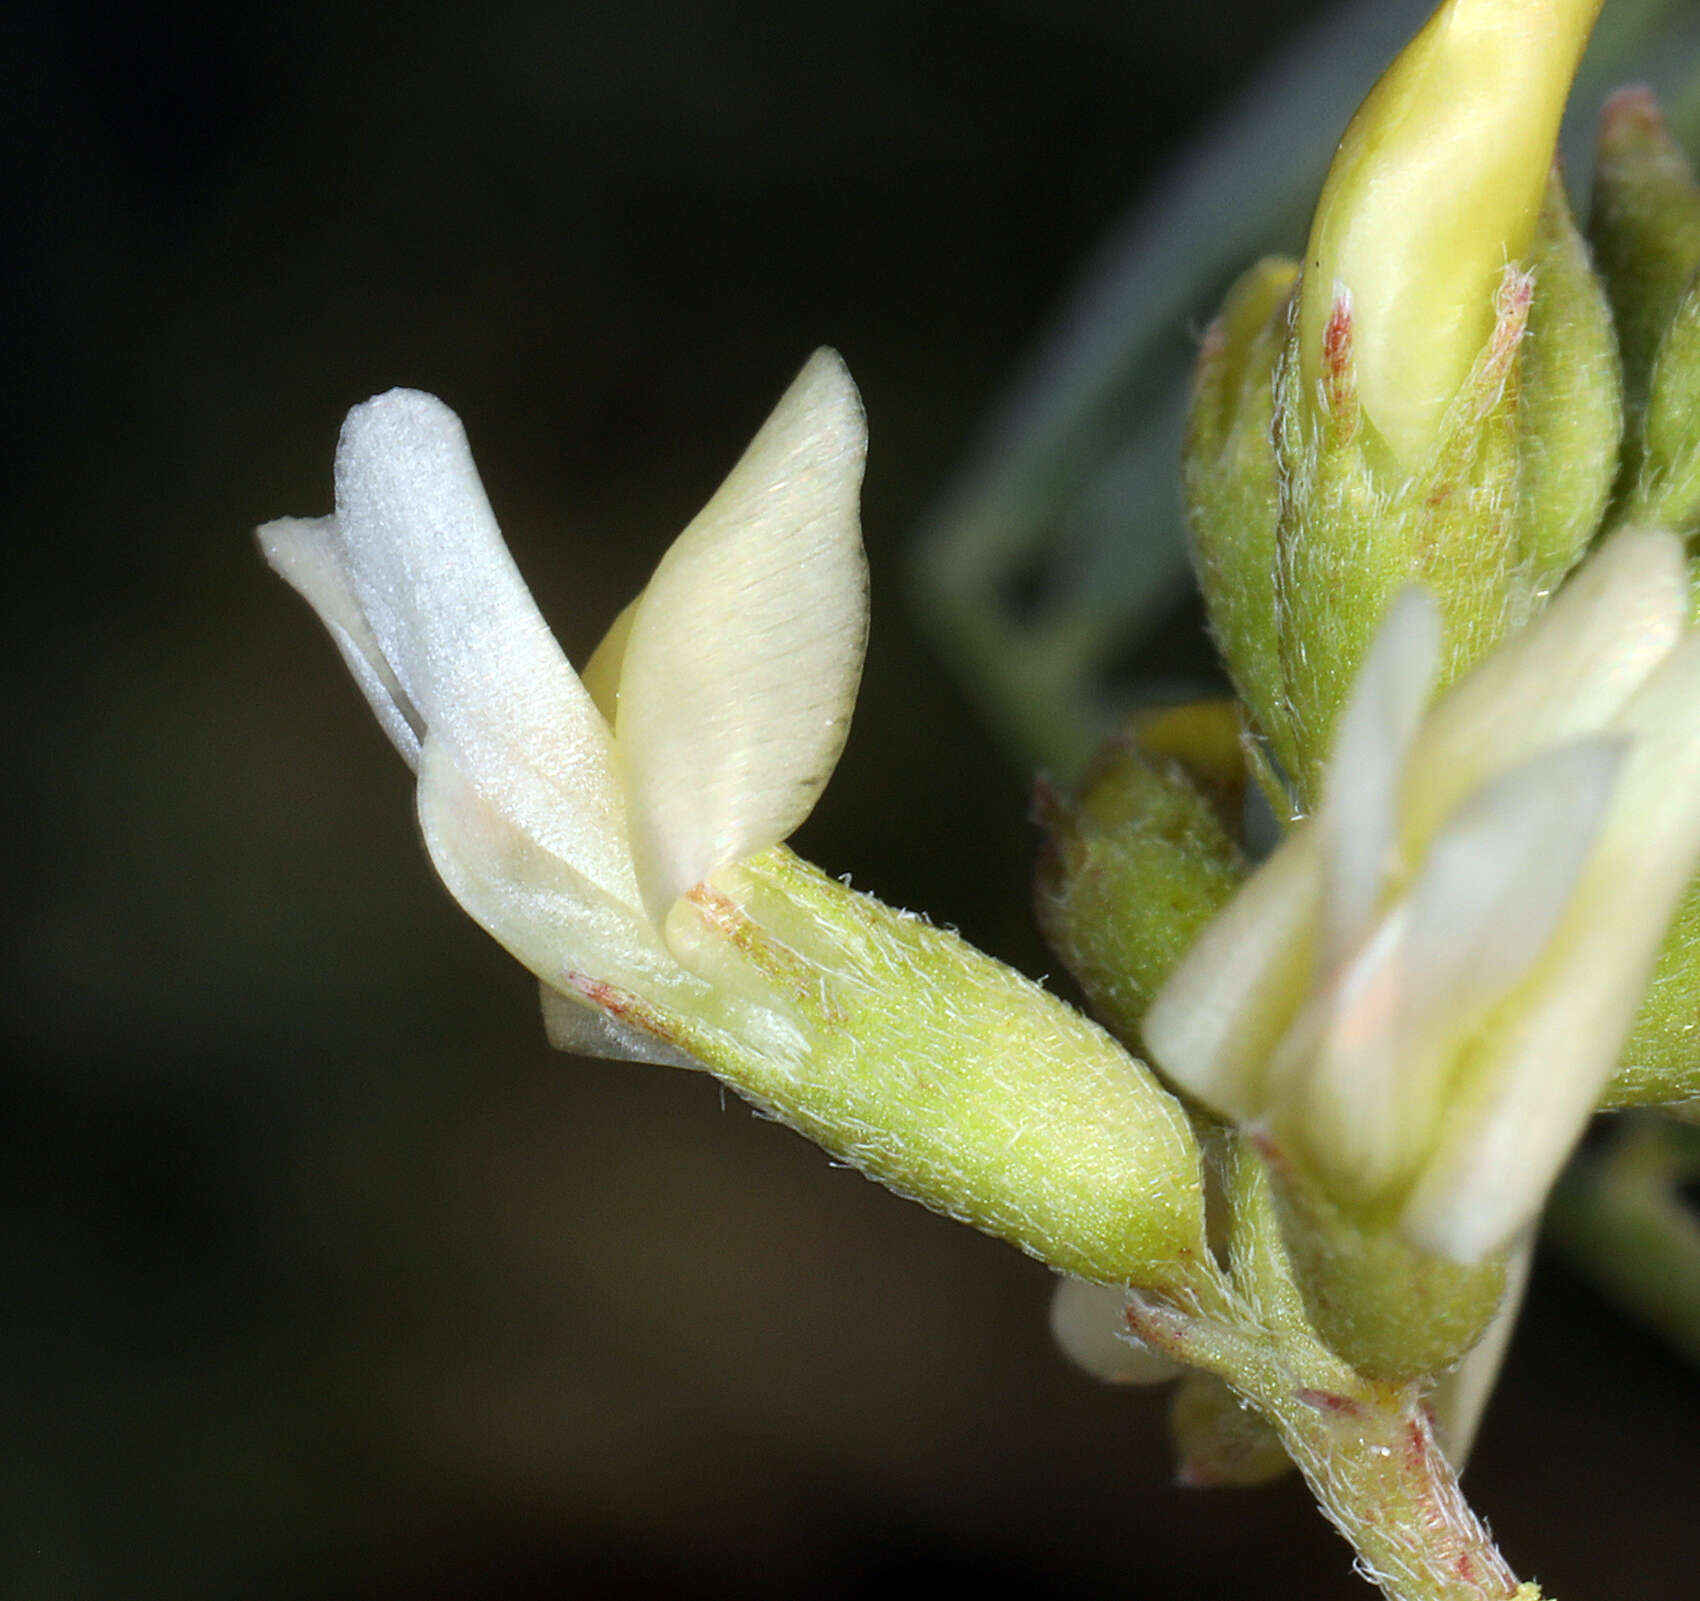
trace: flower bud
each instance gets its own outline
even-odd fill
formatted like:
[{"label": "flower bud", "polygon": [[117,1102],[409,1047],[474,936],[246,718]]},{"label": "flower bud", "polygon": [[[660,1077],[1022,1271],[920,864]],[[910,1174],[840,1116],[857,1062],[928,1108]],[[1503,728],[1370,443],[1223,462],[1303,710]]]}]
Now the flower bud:
[{"label": "flower bud", "polygon": [[1638,413],[1647,398],[1655,354],[1700,264],[1700,189],[1687,157],[1673,138],[1650,90],[1630,87],[1611,97],[1601,115],[1589,232],[1615,315],[1631,409]]},{"label": "flower bud", "polygon": [[1527,260],[1566,97],[1601,0],[1446,0],[1371,92],[1342,139],[1316,210],[1306,254],[1299,322],[1302,371],[1307,398],[1328,383],[1329,333],[1342,305],[1351,308],[1358,399],[1371,426],[1404,470],[1419,468],[1433,444],[1439,424],[1494,328],[1494,295],[1507,263]]},{"label": "flower bud", "polygon": [[1267,1483],[1291,1470],[1292,1464],[1274,1427],[1213,1374],[1192,1370],[1178,1384],[1170,1409],[1169,1424],[1176,1457],[1178,1482],[1189,1488],[1248,1487]]},{"label": "flower bud", "polygon": [[1181,459],[1193,564],[1209,607],[1212,628],[1234,682],[1267,732],[1279,721],[1280,656],[1277,602],[1279,477],[1273,442],[1276,366],[1287,340],[1289,303],[1298,274],[1297,263],[1270,257],[1247,271],[1233,287],[1222,310],[1205,334],[1196,368]]},{"label": "flower bud", "polygon": [[1691,540],[1700,532],[1700,279],[1691,282],[1663,334],[1650,378],[1648,400],[1641,421],[1636,482],[1627,515],[1683,533]]},{"label": "flower bud", "polygon": [[1064,1277],[1053,1292],[1050,1314],[1052,1338],[1075,1366],[1105,1383],[1140,1385],[1163,1383],[1178,1377],[1183,1370],[1179,1364],[1142,1344],[1129,1331],[1126,1316],[1127,1292],[1125,1287],[1093,1283],[1073,1277]]},{"label": "flower bud", "polygon": [[1139,1021],[1178,960],[1243,879],[1246,864],[1229,828],[1236,826],[1244,775],[1236,713],[1227,702],[1208,702],[1146,718],[1100,757],[1077,802],[1041,785],[1037,793],[1037,817],[1047,835],[1035,881],[1035,910],[1045,938],[1086,993],[1097,1017],[1130,1047],[1137,1048]]},{"label": "flower bud", "polygon": [[1434,594],[1443,622],[1438,682],[1450,682],[1541,607],[1595,535],[1616,474],[1623,412],[1611,316],[1549,157],[1565,87],[1596,7],[1593,0],[1458,0],[1441,8],[1372,94],[1347,134],[1319,207],[1305,270],[1291,302],[1270,264],[1247,274],[1204,343],[1189,432],[1186,481],[1195,560],[1211,620],[1234,680],[1293,789],[1297,811],[1314,808],[1338,718],[1375,629],[1397,591],[1415,579]]},{"label": "flower bud", "polygon": [[1692,535],[1700,529],[1700,244],[1700,185],[1686,156],[1672,138],[1649,91],[1631,89],[1612,97],[1602,116],[1592,227],[1621,338],[1630,418],[1621,478],[1625,516]]}]

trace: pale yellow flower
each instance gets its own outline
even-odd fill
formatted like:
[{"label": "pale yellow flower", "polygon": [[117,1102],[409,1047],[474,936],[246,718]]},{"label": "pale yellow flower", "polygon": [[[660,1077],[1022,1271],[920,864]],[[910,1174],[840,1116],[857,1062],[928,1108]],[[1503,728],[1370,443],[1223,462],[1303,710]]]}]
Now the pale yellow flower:
[{"label": "pale yellow flower", "polygon": [[867,582],[857,509],[866,442],[861,402],[840,359],[824,349],[808,363],[716,495],[675,542],[593,661],[600,704],[562,654],[507,552],[456,415],[431,395],[396,389],[350,412],[336,454],[334,516],[271,522],[258,531],[266,557],[318,610],[396,747],[419,774],[418,813],[434,866],[466,909],[556,993],[549,1017],[558,1042],[588,1053],[674,1058],[676,1051],[586,1001],[607,987],[699,1011],[708,988],[680,964],[664,925],[678,897],[722,868],[783,840],[812,810],[843,747],[867,641]]},{"label": "pale yellow flower", "polygon": [[1156,1061],[1182,1087],[1242,1126],[1258,1127],[1347,1207],[1393,1224],[1413,1243],[1455,1260],[1472,1261],[1502,1248],[1533,1218],[1612,1070],[1670,915],[1700,856],[1700,637],[1686,629],[1687,573],[1680,542],[1664,532],[1622,532],[1585,564],[1549,608],[1428,709],[1440,628],[1426,591],[1405,590],[1377,637],[1341,721],[1319,813],[1297,825],[1188,953],[1147,1014],[1144,1035]]},{"label": "pale yellow flower", "polygon": [[1507,266],[1528,258],[1568,90],[1602,0],[1446,0],[1378,82],[1344,134],[1315,213],[1304,263],[1299,326],[1302,369],[1311,394],[1323,380],[1328,329],[1342,311],[1349,314],[1357,392],[1364,412],[1403,465],[1418,468],[1443,414],[1486,343],[1495,321],[1494,295]]}]

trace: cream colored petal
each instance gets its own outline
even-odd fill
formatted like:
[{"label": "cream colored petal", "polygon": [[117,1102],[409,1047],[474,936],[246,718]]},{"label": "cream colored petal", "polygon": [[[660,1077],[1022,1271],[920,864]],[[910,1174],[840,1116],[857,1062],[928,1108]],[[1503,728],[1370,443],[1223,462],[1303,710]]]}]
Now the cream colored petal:
[{"label": "cream colored petal", "polygon": [[1418,736],[1408,766],[1400,833],[1406,849],[1416,851],[1464,795],[1546,747],[1602,731],[1682,636],[1688,599],[1687,570],[1680,543],[1669,533],[1634,528],[1616,535],[1581,565],[1544,613],[1506,639],[1435,705]]},{"label": "cream colored petal", "polygon": [[1392,863],[1397,796],[1407,755],[1431,692],[1440,643],[1439,611],[1429,592],[1414,585],[1397,595],[1374,639],[1340,720],[1324,800],[1314,825],[1322,873],[1321,934],[1308,998],[1270,1049],[1266,1100],[1269,1116],[1283,1140],[1297,1145],[1346,1194],[1365,1202],[1374,1198],[1401,1157],[1407,1132],[1389,1115],[1398,1087],[1395,1028],[1404,914],[1377,916]]},{"label": "cream colored petal", "polygon": [[269,522],[255,531],[267,563],[311,604],[321,618],[384,729],[410,767],[417,768],[424,723],[392,671],[354,593],[344,559],[341,534],[334,516],[309,519],[285,518]]},{"label": "cream colored petal", "polygon": [[393,390],[353,409],[345,423],[336,457],[337,521],[349,585],[384,657],[433,738],[450,752],[455,765],[512,824],[616,898],[637,899],[606,725],[548,631],[501,538],[458,419],[441,401],[416,391]]},{"label": "cream colored petal", "polygon": [[823,349],[810,360],[716,495],[663,557],[632,618],[619,684],[618,751],[630,811],[633,851],[645,904],[658,925],[675,899],[718,867],[778,842],[799,825],[818,799],[842,749],[860,675],[867,631],[867,578],[857,510],[867,437],[859,397],[839,356]]},{"label": "cream colored petal", "polygon": [[1435,836],[1410,894],[1411,924],[1406,946],[1403,1008],[1413,1027],[1440,1016],[1468,1028],[1532,966],[1556,928],[1599,834],[1628,749],[1624,737],[1598,736],[1546,751],[1499,777],[1465,800]]},{"label": "cream colored petal", "polygon": [[1536,1215],[1560,1166],[1579,1137],[1627,1033],[1667,923],[1700,857],[1700,636],[1690,636],[1672,651],[1610,726],[1633,741],[1603,830],[1551,947],[1488,1030],[1432,1158],[1405,1208],[1400,1228],[1414,1242],[1459,1261],[1477,1260],[1499,1247]]},{"label": "cream colored petal", "polygon": [[1432,1126],[1433,1118],[1421,1113],[1442,1095],[1457,1053],[1492,1010],[1532,969],[1559,926],[1601,831],[1627,749],[1624,739],[1601,736],[1547,751],[1489,783],[1462,804],[1436,835],[1410,896],[1411,922],[1405,953],[1398,1031],[1408,1118]]},{"label": "cream colored petal", "polygon": [[1333,982],[1307,1002],[1270,1056],[1267,1118],[1281,1144],[1296,1150],[1339,1198],[1360,1206],[1375,1203],[1421,1153],[1421,1130],[1401,1115],[1406,1094],[1396,1029],[1408,908],[1393,907]]},{"label": "cream colored petal", "polygon": [[1348,958],[1368,930],[1384,888],[1395,840],[1397,798],[1410,747],[1432,691],[1440,644],[1440,617],[1432,594],[1412,585],[1397,595],[1371,645],[1340,720],[1318,823],[1323,843],[1326,890],[1321,966],[1328,973]]},{"label": "cream colored petal", "polygon": [[1141,1384],[1161,1383],[1176,1378],[1185,1370],[1178,1364],[1129,1337],[1126,1319],[1127,1289],[1096,1284],[1077,1278],[1064,1276],[1057,1285],[1052,1297],[1050,1318],[1052,1334],[1061,1350],[1074,1364],[1095,1378],[1112,1383]]},{"label": "cream colored petal", "polygon": [[1272,1100],[1282,1109],[1276,1125],[1344,1199],[1364,1206],[1403,1190],[1417,1175],[1428,1154],[1463,1050],[1488,1014],[1527,973],[1553,936],[1597,836],[1623,755],[1623,741],[1599,738],[1544,753],[1471,796],[1437,834],[1415,885],[1342,975],[1284,1040],[1271,1067]]},{"label": "cream colored petal", "polygon": [[616,900],[572,864],[547,851],[514,824],[461,773],[448,746],[432,732],[422,746],[417,803],[422,834],[433,865],[454,898],[499,943],[549,987],[569,990],[577,978],[652,997],[683,984],[688,990],[697,984],[678,968],[640,907]]},{"label": "cream colored petal", "polygon": [[1492,292],[1507,261],[1524,258],[1531,242],[1568,89],[1602,0],[1445,0],[1371,91],[1340,142],[1313,220],[1299,324],[1307,389],[1319,382],[1323,335],[1338,279],[1355,298],[1358,382],[1365,409],[1399,458],[1414,468],[1432,445],[1435,428],[1492,329]]},{"label": "cream colored petal", "polygon": [[1172,1081],[1223,1115],[1244,1123],[1264,1111],[1266,1066],[1272,1051],[1306,998],[1314,968],[1322,899],[1320,852],[1314,822],[1301,822],[1199,936],[1156,997],[1143,1022],[1142,1034],[1153,1060]]},{"label": "cream colored petal", "polygon": [[637,608],[643,598],[641,591],[616,617],[584,668],[581,680],[610,729],[617,731],[620,680],[623,668],[626,647]]}]

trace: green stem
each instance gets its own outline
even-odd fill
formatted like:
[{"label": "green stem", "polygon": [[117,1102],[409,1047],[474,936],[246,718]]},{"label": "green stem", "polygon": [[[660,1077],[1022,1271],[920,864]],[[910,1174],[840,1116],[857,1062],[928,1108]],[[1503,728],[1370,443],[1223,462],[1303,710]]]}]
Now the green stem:
[{"label": "green stem", "polygon": [[1537,1601],[1538,1587],[1520,1584],[1460,1490],[1457,1477],[1434,1438],[1431,1420],[1412,1385],[1368,1395],[1274,1385],[1252,1398],[1272,1421],[1328,1518],[1357,1551],[1360,1571],[1399,1601],[1480,1601],[1487,1597]]},{"label": "green stem", "polygon": [[1541,1601],[1538,1586],[1519,1583],[1461,1493],[1456,1475],[1438,1444],[1418,1385],[1371,1384],[1301,1329],[1268,1326],[1219,1281],[1217,1288],[1185,1299],[1131,1291],[1127,1316],[1130,1330],[1149,1347],[1217,1373],[1270,1420],[1327,1516],[1357,1552],[1359,1570],[1392,1601]]}]

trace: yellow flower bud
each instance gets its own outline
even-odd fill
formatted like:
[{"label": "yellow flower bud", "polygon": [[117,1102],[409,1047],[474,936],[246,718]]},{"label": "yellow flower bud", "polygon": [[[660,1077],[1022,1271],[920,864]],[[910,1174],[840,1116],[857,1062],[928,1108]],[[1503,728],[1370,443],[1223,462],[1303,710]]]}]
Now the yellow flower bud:
[{"label": "yellow flower bud", "polygon": [[1450,402],[1495,327],[1494,296],[1507,265],[1528,257],[1568,90],[1602,0],[1447,0],[1374,87],[1341,141],[1315,214],[1305,260],[1299,326],[1305,394],[1315,397],[1325,379],[1330,328],[1348,320],[1358,403],[1401,467],[1420,467]]}]

